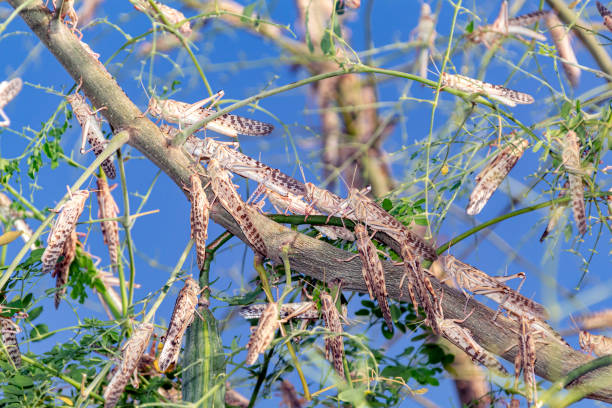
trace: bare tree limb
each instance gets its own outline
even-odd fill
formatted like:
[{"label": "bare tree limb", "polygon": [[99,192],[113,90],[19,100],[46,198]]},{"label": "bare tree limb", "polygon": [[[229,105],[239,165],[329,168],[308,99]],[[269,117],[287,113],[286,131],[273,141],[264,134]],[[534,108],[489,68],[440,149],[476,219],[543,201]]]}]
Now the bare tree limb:
[{"label": "bare tree limb", "polygon": [[[190,160],[180,149],[167,147],[167,142],[157,127],[140,112],[100,63],[90,56],[66,26],[56,20],[52,22],[52,14],[39,0],[27,5],[28,0],[9,0],[13,7],[24,6],[19,15],[56,57],[76,82],[83,81],[82,87],[87,97],[98,107],[107,107],[102,112],[113,129],[130,129],[130,143],[171,177],[181,191],[181,186],[188,183]],[[359,259],[339,263],[352,255],[348,252],[291,230],[274,222],[262,215],[256,214],[253,221],[262,235],[269,252],[267,257],[279,261],[283,246],[290,245],[289,257],[292,268],[299,272],[321,280],[341,279],[346,290],[366,292]],[[512,362],[516,354],[516,334],[518,324],[500,315],[494,325],[493,318],[496,312],[471,298],[467,304],[467,311],[474,309],[473,313],[462,325],[471,330],[474,337],[482,346]],[[575,368],[589,362],[592,358],[556,340],[551,333],[544,332],[543,343],[537,342],[536,374],[551,381],[556,381]],[[589,372],[572,383],[572,389],[585,390],[590,393],[589,398],[612,402],[612,367],[606,366]],[[465,318],[465,297],[461,292],[441,284],[437,279],[431,279],[436,293],[444,293],[442,304],[446,318]],[[399,284],[404,269],[390,262],[384,263],[389,296],[395,299],[409,301],[407,294],[400,293]],[[211,216],[216,222],[243,240],[244,236],[235,222],[218,204],[212,208]]]}]

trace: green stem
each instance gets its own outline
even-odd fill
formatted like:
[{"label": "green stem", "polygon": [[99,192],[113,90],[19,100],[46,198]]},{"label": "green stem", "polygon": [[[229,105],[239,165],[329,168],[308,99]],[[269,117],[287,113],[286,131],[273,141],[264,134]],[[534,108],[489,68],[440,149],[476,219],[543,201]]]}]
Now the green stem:
[{"label": "green stem", "polygon": [[274,299],[272,294],[266,272],[262,262],[263,260],[261,256],[254,256],[254,268],[258,273],[261,282],[262,288],[267,298],[269,303],[274,303]]},{"label": "green stem", "polygon": [[[129,133],[126,131],[121,131],[112,138],[104,150],[89,166],[73,185],[70,189],[71,192],[76,192],[98,168],[104,160],[109,157],[124,144],[129,140]],[[43,220],[41,224],[28,241],[17,254],[0,280],[0,288],[4,287],[12,274],[28,251],[30,247],[34,244],[54,217],[56,213],[52,213]],[[59,203],[64,203],[70,196],[66,194]]]},{"label": "green stem", "polygon": [[171,274],[167,281],[161,290],[161,292],[143,319],[142,323],[146,323],[150,321],[153,317],[156,311],[162,303],[170,288],[173,284],[183,265],[186,260],[191,249],[193,245],[194,241],[190,239],[185,248]]},{"label": "green stem", "polygon": [[[122,224],[125,232],[126,244],[128,251],[130,273],[128,305],[131,305],[133,301],[135,274],[135,262],[131,232],[132,224],[132,217],[130,214],[130,209],[129,194],[127,186],[127,180],[122,157],[121,151],[117,150],[118,160],[118,164],[121,180],[122,193],[124,205],[124,218],[120,221]],[[123,264],[119,260],[120,265]]]},{"label": "green stem", "polygon": [[39,210],[28,201],[17,191],[8,183],[2,186],[12,195],[23,205],[30,210],[37,219],[43,221],[45,217]]},{"label": "green stem", "polygon": [[[574,381],[590,372],[600,368],[612,365],[612,355],[607,355],[590,361],[572,370],[563,377],[554,383],[546,392],[535,406],[541,407],[555,395]],[[585,395],[580,395],[573,398],[570,395],[571,402],[574,402],[582,398]],[[567,403],[562,405],[565,406],[570,405]]]},{"label": "green stem", "polygon": [[264,358],[264,362],[258,376],[257,381],[249,402],[247,408],[251,408],[253,407],[260,389],[267,375],[268,366],[272,356],[274,349],[275,348],[271,348]]},{"label": "green stem", "polygon": [[[55,369],[28,357],[26,355],[22,355],[21,357],[23,361],[42,369],[70,384],[76,388],[79,392],[81,389],[81,384],[73,379],[60,373],[60,372]],[[90,391],[90,396],[91,396],[99,401],[104,402],[104,398],[98,394]]]},{"label": "green stem", "polygon": [[[569,202],[571,198],[567,196],[565,197],[558,198],[531,206],[507,213],[480,224],[473,228],[453,238],[446,243],[439,247],[436,251],[440,256],[451,247],[472,235],[490,226],[510,218],[523,214],[535,211],[555,204]],[[605,196],[609,193],[603,192],[598,192],[596,193],[585,194],[585,197],[596,197]]]},{"label": "green stem", "polygon": [[[200,271],[199,282],[200,287],[203,288],[208,287],[210,279],[209,277],[210,271],[210,266],[214,258],[216,251],[219,249],[228,241],[234,236],[231,232],[225,231],[209,244],[206,248],[206,256],[202,270]],[[200,295],[206,297],[204,298],[208,300],[210,296],[210,290],[206,290]]]}]

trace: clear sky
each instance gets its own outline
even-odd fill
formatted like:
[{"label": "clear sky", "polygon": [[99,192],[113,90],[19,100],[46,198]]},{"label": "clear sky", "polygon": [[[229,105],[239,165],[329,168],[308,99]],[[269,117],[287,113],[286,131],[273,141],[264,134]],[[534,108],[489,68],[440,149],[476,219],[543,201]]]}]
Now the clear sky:
[{"label": "clear sky", "polygon": [[[575,247],[560,234],[542,244],[538,240],[547,222],[548,210],[540,210],[504,221],[455,246],[450,252],[494,276],[524,271],[528,277],[521,291],[550,308],[554,328],[565,329],[571,325],[568,314],[611,307],[608,293],[610,262],[610,232],[594,223],[583,243]],[[153,183],[154,187],[141,211],[160,211],[137,219],[133,228],[136,256],[137,301],[163,286],[189,239],[189,203],[175,184],[131,147],[123,148],[132,211],[138,208]],[[0,158],[16,158],[54,114],[57,125],[64,123],[64,110],[57,110],[74,81],[18,17],[0,32],[0,80],[18,75],[26,82],[20,95],[4,109],[12,121],[11,129],[0,130]],[[262,90],[305,78],[307,73],[288,62],[274,43],[210,19],[200,30],[202,38],[195,42],[195,54],[214,90],[224,89],[227,101],[243,99]],[[299,178],[298,162],[303,165],[307,181],[320,182],[321,139],[319,118],[311,89],[306,86],[260,101],[261,110],[243,108],[235,113],[273,123],[277,129],[266,139],[240,138],[242,151]],[[565,91],[570,99],[605,83],[604,79],[583,70],[580,86],[572,92],[562,72],[557,79],[554,60],[545,54],[541,43],[530,54],[522,42],[508,41],[503,51],[494,54],[483,79],[534,95],[537,104],[504,109],[528,126],[558,112]],[[423,183],[411,183],[424,162],[411,156],[428,140],[432,114],[433,89],[406,80],[385,78],[378,86],[381,116],[395,115],[399,123],[383,144],[398,184],[409,183],[411,197],[423,189]],[[125,48],[107,66],[128,95],[144,111],[148,99],[141,85],[161,90],[176,81],[174,98],[192,103],[209,95],[185,51],[170,51],[167,58],[143,59],[137,54],[141,43]],[[508,195],[497,191],[479,216],[467,216],[464,210],[472,184],[466,182],[442,223],[435,212],[431,216],[439,244],[512,208],[520,208],[552,198],[542,184],[528,193],[536,172],[552,165],[530,148],[501,187],[520,201],[512,203]],[[411,72],[414,52],[401,46],[410,40],[418,18],[420,1],[377,1],[370,16],[373,47],[377,50],[370,64]],[[94,22],[83,29],[84,39],[105,63],[125,42],[127,36],[136,37],[150,28],[150,20],[126,2],[104,1]],[[27,176],[24,162],[20,179],[10,183],[41,210],[54,207],[82,170],[63,163],[54,170],[43,154],[44,166],[33,181]],[[242,243],[234,239],[230,250],[221,251],[212,266],[213,294],[232,296],[252,290],[252,256]],[[468,1],[463,5],[476,12],[458,14],[451,60],[458,72],[477,77],[486,51],[485,46],[467,46],[462,34],[470,21],[492,22],[497,14],[497,2]],[[44,293],[56,284],[46,275],[32,291],[46,309],[36,323],[44,322],[53,330],[74,324],[78,319],[72,309],[80,306],[68,298],[56,313],[52,306],[53,296]],[[435,113],[431,137],[445,144],[457,130],[457,120],[452,111],[468,109],[470,105],[447,93],[441,93],[439,106]],[[472,134],[470,141],[482,145],[472,165],[482,161],[489,150],[484,143],[496,138],[496,116],[480,121],[490,109],[479,106],[466,125]],[[299,35],[293,3],[273,1],[255,7],[263,15],[291,28],[284,35]],[[369,0],[358,11],[347,11],[344,17],[354,51],[367,51],[365,18]],[[65,154],[86,167],[94,159],[93,153],[79,154],[80,127],[74,118],[60,142]],[[441,1],[436,50],[440,55],[446,50],[454,10],[448,1]],[[108,269],[108,253],[103,244],[98,225],[90,229],[84,248],[101,259],[99,267]],[[458,406],[451,381],[446,381],[423,396],[442,406]],[[248,324],[234,317],[223,333],[224,345],[236,336],[241,346],[248,341]],[[69,340],[74,334],[63,331],[40,343],[24,343],[21,350],[48,351],[55,343]],[[165,324],[171,314],[175,296],[182,285],[176,283],[156,315],[156,323]],[[93,294],[78,311],[78,317],[107,318]],[[596,64],[582,45],[574,38],[579,64],[596,69]],[[575,288],[581,277],[584,258],[590,262],[589,271],[578,292]],[[236,177],[244,198],[256,187]],[[230,312],[222,303],[214,302],[215,316],[222,318]],[[197,274],[194,253],[183,267],[187,273]],[[80,220],[97,218],[95,199]],[[582,17],[599,21],[592,1]],[[8,247],[8,260],[22,247],[18,240]],[[214,238],[224,230],[212,222],[208,236]],[[364,332],[367,322],[347,328],[354,333]],[[528,73],[540,68],[547,83]],[[610,179],[598,179],[602,189],[610,188]],[[10,6],[1,4],[0,13],[2,21]],[[124,206],[117,188],[114,193],[122,212]],[[533,11],[528,1],[519,13]],[[414,401],[408,398],[402,406],[416,406]],[[536,137],[542,138],[544,129],[535,130]],[[189,18],[195,11],[181,8]],[[574,223],[568,211],[564,222]],[[451,166],[465,166],[458,158]],[[402,337],[398,342],[404,348],[408,342]],[[80,225],[78,231],[88,231],[88,225]],[[578,406],[592,406],[596,403],[587,401]],[[576,338],[569,337],[570,343],[577,346]],[[311,365],[309,375],[318,376]],[[452,145],[450,156],[458,150]],[[461,140],[469,137],[460,131]]]}]

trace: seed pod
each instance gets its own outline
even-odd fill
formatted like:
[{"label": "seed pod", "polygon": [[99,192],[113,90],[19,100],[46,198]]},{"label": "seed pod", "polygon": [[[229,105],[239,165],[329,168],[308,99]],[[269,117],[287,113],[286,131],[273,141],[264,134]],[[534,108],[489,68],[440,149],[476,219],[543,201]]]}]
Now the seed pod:
[{"label": "seed pod", "polygon": [[136,370],[139,362],[148,344],[154,328],[153,324],[149,323],[145,323],[136,326],[132,335],[124,344],[122,348],[122,360],[118,368],[103,394],[105,401],[104,408],[111,408],[115,407],[128,382]]},{"label": "seed pod", "polygon": [[198,303],[198,296],[200,292],[200,288],[197,282],[193,278],[189,277],[185,280],[185,284],[178,295],[170,322],[166,333],[163,347],[158,360],[160,371],[164,372],[168,369],[170,365],[177,362],[180,351],[182,340],[187,327],[192,323],[194,318],[195,308]]},{"label": "seed pod", "polygon": [[246,365],[253,365],[257,359],[259,354],[264,352],[272,341],[279,326],[278,314],[279,314],[277,303],[273,302],[268,304],[262,315],[258,325],[255,330],[251,335],[250,339],[247,345],[247,351]]},{"label": "seed pod", "polygon": [[321,310],[327,329],[333,333],[337,333],[339,335],[329,335],[325,336],[325,340],[326,358],[332,362],[335,369],[339,376],[344,378],[345,375],[343,361],[344,354],[343,341],[341,334],[343,330],[338,311],[331,296],[326,292],[321,292]]},{"label": "seed pod", "polygon": [[[97,193],[98,207],[98,217],[101,219],[117,218],[119,210],[117,205],[111,193],[110,189],[106,180],[102,178],[97,178],[97,183],[98,189]],[[101,229],[102,231],[104,244],[108,246],[110,260],[112,265],[116,266],[118,264],[119,242],[119,226],[117,221],[101,221]]]},{"label": "seed pod", "polygon": [[467,214],[472,215],[479,214],[494,192],[512,169],[523,154],[529,143],[526,139],[514,136],[510,140],[507,145],[476,177],[476,185],[470,196],[470,200],[466,210]]},{"label": "seed pod", "polygon": [[19,348],[16,335],[20,330],[18,325],[9,318],[4,317],[0,317],[0,328],[2,336],[2,341],[8,352],[9,357],[17,368],[22,366],[21,354]]},{"label": "seed pod", "polygon": [[85,190],[80,190],[72,194],[72,197],[64,204],[61,212],[57,218],[54,225],[49,234],[48,240],[48,244],[41,258],[42,264],[42,272],[45,273],[52,271],[55,267],[57,260],[62,252],[65,243],[76,226],[76,223],[84,208],[85,202],[89,195],[89,191]]},{"label": "seed pod", "polygon": [[195,241],[198,268],[203,269],[206,253],[207,227],[208,228],[210,204],[203,189],[200,178],[197,174],[190,175],[191,187],[190,192],[191,210],[190,214],[191,230],[191,238]]},{"label": "seed pod", "polygon": [[581,73],[580,69],[577,65],[578,63],[570,41],[569,31],[567,31],[556,13],[551,12],[546,15],[545,21],[550,33],[558,53],[561,58],[568,62],[562,62],[562,65],[570,83],[574,88],[578,85]]},{"label": "seed pod", "polygon": [[61,261],[56,264],[54,271],[51,276],[56,278],[55,307],[57,309],[61,301],[62,296],[66,293],[66,289],[64,286],[68,280],[70,270],[70,266],[76,255],[77,237],[76,230],[72,230],[66,241],[62,252],[63,258]]},{"label": "seed pod", "polygon": [[563,142],[563,146],[562,157],[564,166],[568,172],[569,188],[572,204],[573,212],[576,224],[579,230],[580,235],[584,235],[587,230],[586,215],[584,199],[584,189],[582,181],[580,159],[580,148],[578,138],[574,131],[568,131]]}]

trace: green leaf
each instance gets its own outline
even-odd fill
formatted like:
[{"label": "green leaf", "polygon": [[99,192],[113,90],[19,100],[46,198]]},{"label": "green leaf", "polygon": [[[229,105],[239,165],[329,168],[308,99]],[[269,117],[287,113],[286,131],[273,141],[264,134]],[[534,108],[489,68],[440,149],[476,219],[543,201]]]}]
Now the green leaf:
[{"label": "green leaf", "polygon": [[322,52],[326,55],[332,55],[333,53],[333,43],[331,37],[331,35],[326,31],[321,40],[320,45]]},{"label": "green leaf", "polygon": [[18,374],[11,378],[11,383],[19,387],[20,387],[24,388],[33,386],[34,383],[30,377]]},{"label": "green leaf", "polygon": [[243,17],[241,17],[241,21],[244,23],[249,23],[250,21],[249,17],[252,15],[257,2],[254,2],[244,7],[243,12]]},{"label": "green leaf", "polygon": [[26,321],[30,322],[34,320],[42,313],[44,307],[40,306],[33,309],[32,309],[28,312],[28,316],[26,320]]},{"label": "green leaf", "polygon": [[391,200],[387,198],[385,198],[382,202],[381,204],[384,210],[388,212],[389,210],[390,212],[393,207],[393,204]]},{"label": "green leaf", "polygon": [[569,114],[572,108],[572,106],[569,102],[565,102],[562,107],[561,110],[560,115],[566,120],[570,119],[569,118]]},{"label": "green leaf", "polygon": [[49,337],[48,332],[49,332],[48,327],[46,324],[37,324],[30,332],[31,341],[35,342],[43,340],[45,338]]},{"label": "green leaf", "polygon": [[467,25],[465,29],[465,31],[469,34],[471,34],[474,30],[474,22],[472,19]]}]

